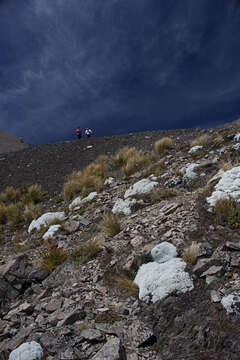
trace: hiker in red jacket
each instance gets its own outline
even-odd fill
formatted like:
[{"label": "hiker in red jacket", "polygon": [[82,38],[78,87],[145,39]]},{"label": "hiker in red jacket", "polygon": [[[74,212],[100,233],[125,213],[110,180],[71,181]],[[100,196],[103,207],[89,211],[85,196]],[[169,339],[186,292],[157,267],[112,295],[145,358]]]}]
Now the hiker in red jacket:
[{"label": "hiker in red jacket", "polygon": [[81,140],[82,132],[81,134],[81,130],[78,126],[78,128],[76,128],[76,134],[79,140],[80,138]]}]

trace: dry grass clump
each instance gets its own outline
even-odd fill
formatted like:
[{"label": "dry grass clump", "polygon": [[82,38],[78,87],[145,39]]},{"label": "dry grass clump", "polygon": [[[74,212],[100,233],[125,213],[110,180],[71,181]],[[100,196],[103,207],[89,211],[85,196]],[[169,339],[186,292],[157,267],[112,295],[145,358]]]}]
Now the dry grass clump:
[{"label": "dry grass clump", "polygon": [[5,203],[16,202],[20,200],[20,198],[21,194],[20,189],[15,189],[11,186],[8,186],[4,191],[0,193],[0,201]]},{"label": "dry grass clump", "polygon": [[35,204],[39,203],[43,200],[46,195],[46,192],[43,191],[40,185],[35,184],[26,188],[26,190],[21,199],[24,204],[28,204],[31,203]]},{"label": "dry grass clump", "polygon": [[100,247],[98,243],[93,241],[91,241],[86,244],[81,245],[71,253],[71,258],[74,262],[83,264],[96,257],[100,251]]},{"label": "dry grass clump", "polygon": [[24,204],[33,203],[38,203],[42,201],[46,194],[42,189],[40,185],[34,184],[35,185],[21,187],[21,188],[14,189],[14,188],[10,186],[6,188],[3,192],[0,193],[0,202],[4,202],[6,204],[21,202]]},{"label": "dry grass clump", "polygon": [[223,171],[227,171],[231,169],[232,169],[233,165],[231,161],[220,161],[217,165],[219,169],[222,169]]},{"label": "dry grass clump", "polygon": [[0,224],[2,225],[6,224],[7,220],[7,212],[6,205],[4,203],[0,203]]},{"label": "dry grass clump", "polygon": [[120,275],[120,276],[115,278],[116,287],[125,293],[125,295],[138,297],[139,289],[137,285],[137,284],[134,283],[132,279],[131,279],[125,275]]},{"label": "dry grass clump", "polygon": [[191,142],[191,145],[192,147],[197,146],[206,146],[212,143],[212,139],[210,135],[206,134],[203,135],[195,139]]},{"label": "dry grass clump", "polygon": [[63,249],[56,247],[53,245],[53,241],[52,240],[48,242],[48,249],[46,253],[43,252],[41,255],[42,255],[42,259],[41,264],[42,269],[50,273],[58,266],[65,261],[68,257],[68,256],[67,252]]},{"label": "dry grass clump", "polygon": [[81,193],[82,197],[88,195],[90,192],[95,191],[99,192],[103,187],[104,181],[107,177],[108,173],[108,157],[101,155],[92,163],[87,166],[83,171],[73,172],[69,177],[67,181],[63,187],[63,197],[67,200],[71,200],[77,193]]},{"label": "dry grass clump", "polygon": [[154,189],[153,188],[152,195],[153,199],[158,200],[163,200],[172,198],[177,196],[177,193],[175,191],[168,189],[166,189],[161,191]]},{"label": "dry grass clump", "polygon": [[152,154],[145,154],[144,150],[139,150],[134,147],[124,147],[117,153],[112,157],[112,161],[114,166],[119,169],[121,168],[122,169],[125,176],[129,176],[141,170],[155,160],[155,159]]},{"label": "dry grass clump", "polygon": [[25,220],[24,219],[21,203],[13,203],[6,206],[7,216],[7,223],[18,224]]},{"label": "dry grass clump", "polygon": [[42,208],[39,204],[35,205],[34,203],[29,203],[31,204],[26,204],[24,210],[23,215],[25,220],[29,222],[38,217],[42,214]]},{"label": "dry grass clump", "polygon": [[172,139],[168,137],[164,137],[164,138],[157,140],[154,145],[154,148],[157,153],[161,154],[165,153],[172,147],[173,143]]},{"label": "dry grass clump", "polygon": [[121,225],[119,217],[117,214],[114,214],[110,212],[103,215],[102,220],[100,227],[102,231],[111,236],[114,236],[118,234],[121,230]]},{"label": "dry grass clump", "polygon": [[194,264],[196,262],[197,258],[199,252],[200,244],[193,242],[191,245],[184,249],[183,256],[184,261],[187,263]]}]

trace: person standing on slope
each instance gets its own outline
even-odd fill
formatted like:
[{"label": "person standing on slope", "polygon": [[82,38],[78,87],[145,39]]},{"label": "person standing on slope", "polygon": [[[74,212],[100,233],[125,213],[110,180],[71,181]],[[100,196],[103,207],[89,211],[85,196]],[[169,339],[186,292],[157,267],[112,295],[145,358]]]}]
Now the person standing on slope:
[{"label": "person standing on slope", "polygon": [[85,135],[88,137],[86,138],[90,138],[92,133],[92,130],[90,128],[86,128],[85,133]]},{"label": "person standing on slope", "polygon": [[78,128],[76,128],[76,134],[79,140],[80,138],[81,140],[82,135],[81,130],[78,126]]}]

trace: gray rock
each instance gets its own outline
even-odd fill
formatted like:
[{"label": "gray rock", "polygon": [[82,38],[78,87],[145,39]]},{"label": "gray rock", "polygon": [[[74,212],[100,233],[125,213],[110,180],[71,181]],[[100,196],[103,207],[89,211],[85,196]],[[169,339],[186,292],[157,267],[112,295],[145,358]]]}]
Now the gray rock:
[{"label": "gray rock", "polygon": [[19,294],[19,292],[11,286],[8,282],[1,278],[0,279],[0,299],[6,299],[12,300],[16,298]]},{"label": "gray rock", "polygon": [[91,360],[127,360],[125,350],[123,347],[121,342],[120,339],[115,337],[116,338],[110,338],[107,342],[102,348]]},{"label": "gray rock", "polygon": [[55,299],[51,300],[45,307],[45,310],[49,313],[51,313],[55,311],[60,309],[62,306],[63,300],[61,299]]},{"label": "gray rock", "polygon": [[63,228],[66,232],[70,234],[71,233],[76,232],[79,228],[80,224],[79,221],[77,221],[69,219],[69,220],[64,223]]},{"label": "gray rock", "polygon": [[226,243],[226,247],[232,250],[236,250],[240,251],[240,242],[235,242],[227,241]]},{"label": "gray rock", "polygon": [[154,261],[160,264],[170,260],[171,259],[177,256],[177,254],[175,246],[168,242],[163,242],[155,246],[151,251],[151,255]]},{"label": "gray rock", "polygon": [[66,315],[64,319],[59,322],[57,326],[59,327],[65,325],[71,325],[75,323],[75,322],[79,320],[83,320],[86,316],[86,312],[81,308],[79,308],[70,313]]},{"label": "gray rock", "polygon": [[223,267],[221,266],[216,266],[214,265],[212,266],[207,270],[203,273],[202,272],[201,277],[202,277],[206,276],[211,275],[209,276],[214,275],[218,273],[223,270]]},{"label": "gray rock", "polygon": [[96,329],[85,329],[81,331],[80,335],[83,339],[91,342],[92,341],[104,341],[105,339],[105,335],[100,331]]}]

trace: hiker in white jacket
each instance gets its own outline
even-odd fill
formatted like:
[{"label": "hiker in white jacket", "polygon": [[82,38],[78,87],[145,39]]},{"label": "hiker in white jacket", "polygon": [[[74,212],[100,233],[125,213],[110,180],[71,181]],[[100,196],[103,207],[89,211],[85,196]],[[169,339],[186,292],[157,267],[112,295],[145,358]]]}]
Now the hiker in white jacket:
[{"label": "hiker in white jacket", "polygon": [[85,134],[89,139],[91,137],[92,131],[90,128],[86,128],[85,133]]}]

